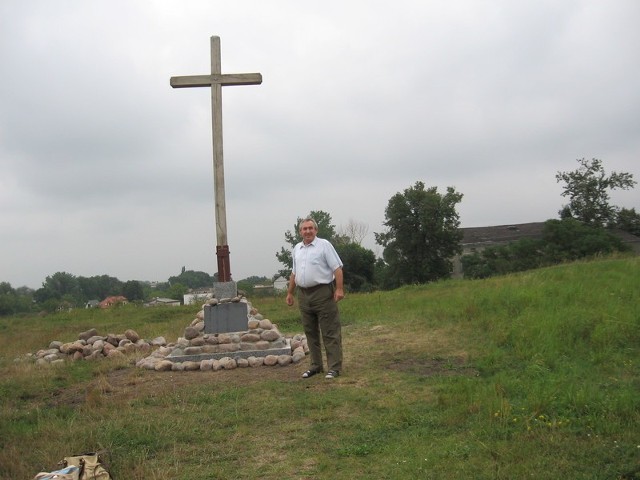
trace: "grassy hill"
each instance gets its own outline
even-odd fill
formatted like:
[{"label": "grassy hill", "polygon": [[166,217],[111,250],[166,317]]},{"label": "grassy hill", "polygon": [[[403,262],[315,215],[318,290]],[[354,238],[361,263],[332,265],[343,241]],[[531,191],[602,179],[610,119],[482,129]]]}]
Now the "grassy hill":
[{"label": "grassy hill", "polygon": [[[68,363],[59,367],[41,368],[13,361],[17,356],[46,347],[51,340],[71,341],[82,331],[95,326],[102,335],[132,328],[147,339],[162,335],[173,342],[194,317],[197,308],[89,310],[48,316],[0,318],[0,480],[30,479],[40,470],[51,469],[65,455],[107,448],[114,477],[118,479],[333,479],[560,479],[640,479],[640,258],[616,258],[565,265],[480,281],[450,281],[383,292],[350,295],[341,303],[345,357],[345,375],[331,382],[317,376],[305,381],[299,377],[308,364],[212,372],[153,372],[131,367],[131,360]],[[282,298],[253,300],[252,304],[288,334],[300,333],[297,308],[288,308]]]}]

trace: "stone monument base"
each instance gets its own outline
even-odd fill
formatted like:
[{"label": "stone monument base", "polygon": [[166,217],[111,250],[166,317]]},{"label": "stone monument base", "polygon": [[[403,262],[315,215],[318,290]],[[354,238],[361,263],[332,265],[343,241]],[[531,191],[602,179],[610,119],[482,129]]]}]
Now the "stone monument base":
[{"label": "stone monument base", "polygon": [[[174,343],[163,346],[135,364],[139,367],[155,371],[230,370],[234,368],[296,364],[303,360],[308,352],[308,347],[304,336],[298,335],[288,338],[281,333],[277,326],[257,312],[244,298],[233,302],[226,299],[220,303],[214,298],[211,305],[205,305],[185,331],[184,335]],[[214,333],[205,333],[203,318],[207,316],[207,325]],[[231,330],[224,332],[216,332],[219,330]]]},{"label": "stone monument base", "polygon": [[283,347],[270,348],[255,350],[240,350],[222,353],[208,353],[182,354],[178,353],[167,356],[166,359],[176,363],[188,361],[199,362],[203,360],[218,360],[227,357],[237,360],[239,358],[247,359],[251,357],[265,357],[269,355],[273,355],[277,356],[284,355],[291,355],[292,351],[290,342],[287,338]]}]

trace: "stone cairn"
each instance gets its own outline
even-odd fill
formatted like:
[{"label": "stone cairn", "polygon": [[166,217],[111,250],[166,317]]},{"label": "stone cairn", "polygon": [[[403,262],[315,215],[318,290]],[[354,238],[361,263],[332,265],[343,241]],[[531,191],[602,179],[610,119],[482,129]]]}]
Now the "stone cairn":
[{"label": "stone cairn", "polygon": [[60,364],[69,359],[74,361],[81,360],[96,360],[102,358],[119,358],[129,354],[140,353],[151,353],[154,347],[159,347],[167,343],[163,336],[149,341],[143,339],[133,330],[129,329],[123,334],[109,334],[105,336],[99,335],[97,329],[93,328],[79,334],[77,340],[70,342],[52,341],[46,349],[42,349],[34,353],[29,353],[15,361],[33,360],[37,365]]},{"label": "stone cairn", "polygon": [[[133,329],[127,329],[124,334],[99,335],[95,328],[80,333],[77,340],[70,342],[52,341],[47,348],[26,355],[16,361],[34,361],[38,365],[53,365],[62,363],[68,360],[95,360],[105,358],[121,358],[128,355],[132,356],[142,354],[147,355],[136,361],[135,365],[140,368],[158,371],[208,371],[231,370],[235,368],[297,364],[303,359],[309,351],[305,336],[298,334],[288,338],[281,334],[276,324],[265,318],[242,297],[231,299],[224,299],[220,302],[231,301],[247,303],[248,317],[247,331],[209,334],[205,333],[204,304],[190,325],[185,328],[183,336],[168,344],[164,337],[158,337],[151,340],[142,339]],[[291,353],[274,355],[268,352],[283,350]],[[207,305],[216,305],[219,301],[215,298],[207,301]]]}]

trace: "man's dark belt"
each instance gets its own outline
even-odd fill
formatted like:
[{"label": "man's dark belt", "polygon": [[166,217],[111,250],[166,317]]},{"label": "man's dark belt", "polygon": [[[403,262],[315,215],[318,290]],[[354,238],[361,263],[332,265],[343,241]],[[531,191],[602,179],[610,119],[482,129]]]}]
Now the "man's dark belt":
[{"label": "man's dark belt", "polygon": [[330,285],[331,284],[320,284],[310,287],[307,288],[298,286],[298,288],[304,292],[306,294],[312,293],[313,292],[323,287]]}]

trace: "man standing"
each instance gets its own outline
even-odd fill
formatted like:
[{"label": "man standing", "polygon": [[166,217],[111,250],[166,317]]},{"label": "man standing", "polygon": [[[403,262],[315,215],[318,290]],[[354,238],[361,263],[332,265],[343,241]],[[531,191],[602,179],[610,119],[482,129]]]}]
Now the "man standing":
[{"label": "man standing", "polygon": [[293,268],[290,278],[286,301],[290,307],[295,303],[293,295],[297,285],[299,307],[310,353],[311,361],[310,368],[302,374],[302,378],[308,378],[323,371],[323,360],[321,348],[321,337],[324,344],[327,360],[328,372],[325,378],[332,379],[340,375],[342,367],[342,352],[341,327],[337,303],[344,298],[342,262],[330,241],[317,237],[317,223],[311,218],[306,218],[299,223],[299,231],[303,240],[293,248]]}]

